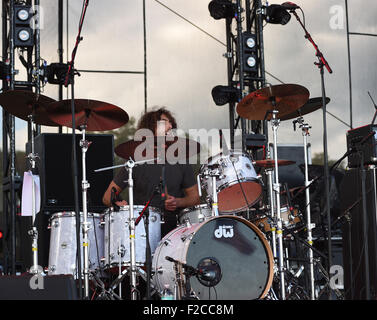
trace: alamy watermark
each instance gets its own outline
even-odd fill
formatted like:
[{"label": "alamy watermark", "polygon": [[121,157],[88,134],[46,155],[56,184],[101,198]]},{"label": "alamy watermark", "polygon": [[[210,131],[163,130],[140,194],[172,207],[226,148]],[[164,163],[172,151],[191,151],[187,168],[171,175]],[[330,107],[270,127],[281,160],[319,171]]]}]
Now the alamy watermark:
[{"label": "alamy watermark", "polygon": [[29,285],[32,290],[43,290],[44,288],[44,282],[43,269],[42,267],[38,265],[37,268],[37,270],[34,270],[32,266],[31,270],[30,268],[30,272],[34,274],[30,279],[29,281]]}]

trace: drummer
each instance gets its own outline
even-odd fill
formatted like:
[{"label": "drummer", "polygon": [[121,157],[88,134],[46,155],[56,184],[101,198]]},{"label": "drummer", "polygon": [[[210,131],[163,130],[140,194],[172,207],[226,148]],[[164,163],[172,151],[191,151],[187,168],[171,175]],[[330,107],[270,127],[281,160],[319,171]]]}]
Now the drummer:
[{"label": "drummer", "polygon": [[[165,164],[147,163],[133,167],[133,183],[134,205],[145,205],[161,182],[166,186],[165,190],[159,194],[155,195],[149,206],[161,208],[164,222],[161,226],[161,238],[176,227],[178,220],[178,214],[182,209],[194,206],[200,204],[200,199],[196,179],[194,175],[193,169],[190,164],[169,164],[167,161]],[[177,128],[176,120],[166,108],[162,107],[148,112],[143,115],[139,121],[137,129],[148,129],[152,131],[155,136],[168,135],[172,130]],[[104,204],[110,208],[112,205],[112,191],[116,190],[116,194],[120,194],[127,186],[128,174],[127,168],[123,167],[110,183],[102,199]],[[128,204],[126,200],[118,199],[114,203],[118,206],[123,206]],[[165,172],[165,179],[163,179],[163,172]]]}]

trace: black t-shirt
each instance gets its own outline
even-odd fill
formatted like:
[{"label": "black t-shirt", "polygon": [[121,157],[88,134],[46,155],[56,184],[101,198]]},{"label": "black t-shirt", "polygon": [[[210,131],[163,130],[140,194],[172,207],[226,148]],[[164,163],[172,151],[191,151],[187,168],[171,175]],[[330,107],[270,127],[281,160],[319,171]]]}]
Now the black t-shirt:
[{"label": "black t-shirt", "polygon": [[[163,170],[165,173],[165,186],[166,184],[168,194],[177,198],[185,197],[184,189],[194,186],[196,184],[196,180],[191,164],[167,164],[164,165],[160,164],[146,164],[135,166],[133,169],[133,183],[134,205],[145,205],[152,195],[155,189],[160,186]],[[172,229],[176,226],[178,210],[170,212],[164,210],[164,204],[160,194],[156,194],[153,198],[149,206],[160,208],[163,212],[165,223],[164,234]],[[115,177],[114,181],[121,189],[125,189],[127,187],[128,175],[128,170],[123,167]]]}]

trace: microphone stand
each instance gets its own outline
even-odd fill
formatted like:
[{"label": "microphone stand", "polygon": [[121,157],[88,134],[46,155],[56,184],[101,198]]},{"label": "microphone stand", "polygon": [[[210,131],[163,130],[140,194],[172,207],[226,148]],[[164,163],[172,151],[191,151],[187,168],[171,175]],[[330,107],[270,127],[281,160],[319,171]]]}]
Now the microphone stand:
[{"label": "microphone stand", "polygon": [[147,284],[146,296],[147,300],[150,300],[151,294],[151,260],[151,252],[149,238],[149,208],[150,204],[153,199],[157,194],[161,194],[160,190],[162,186],[162,182],[160,180],[160,186],[156,187],[152,194],[152,195],[149,199],[141,212],[135,222],[135,228],[145,214],[145,218],[146,217],[145,221],[146,243],[146,286]]},{"label": "microphone stand", "polygon": [[[314,63],[318,67],[320,71],[321,83],[322,99],[323,121],[323,129],[324,159],[325,181],[326,205],[327,209],[328,239],[328,272],[330,275],[330,268],[332,264],[331,232],[331,226],[330,203],[329,178],[328,156],[327,143],[327,135],[326,112],[326,98],[324,80],[324,72],[323,67],[326,67],[327,71],[331,74],[332,70],[321,52],[301,21],[294,9],[290,10],[290,11],[296,18],[299,23],[302,27],[305,33],[305,37],[315,48],[318,61]],[[331,299],[331,294],[329,290],[328,298]]]},{"label": "microphone stand", "polygon": [[[81,262],[80,230],[81,221],[80,220],[80,212],[78,198],[78,186],[77,188],[78,180],[77,158],[76,149],[76,141],[75,132],[76,128],[75,117],[74,86],[74,77],[75,73],[74,66],[74,62],[79,43],[82,39],[81,32],[89,0],[84,0],[84,5],[79,24],[79,31],[76,39],[76,43],[74,48],[72,52],[72,57],[70,63],[69,61],[68,69],[63,86],[67,87],[70,82],[71,86],[71,99],[72,121],[72,143],[73,181],[75,205],[76,221],[77,252],[77,268],[78,272],[79,292],[79,298],[82,299],[82,285]],[[89,293],[88,276],[87,272],[84,276],[84,299],[89,299]],[[87,252],[88,248],[84,242],[83,244],[84,248],[84,252]],[[84,221],[86,221],[86,217],[84,217]],[[84,268],[85,271],[85,265]]]}]

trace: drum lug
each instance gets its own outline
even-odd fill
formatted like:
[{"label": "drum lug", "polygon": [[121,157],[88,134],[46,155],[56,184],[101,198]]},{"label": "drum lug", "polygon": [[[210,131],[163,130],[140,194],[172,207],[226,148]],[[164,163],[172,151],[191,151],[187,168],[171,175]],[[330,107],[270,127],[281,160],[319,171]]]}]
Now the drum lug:
[{"label": "drum lug", "polygon": [[54,265],[48,267],[48,272],[54,272],[56,270],[56,266]]},{"label": "drum lug", "polygon": [[171,244],[171,240],[170,239],[166,239],[165,241],[164,239],[164,245],[167,246]]}]

